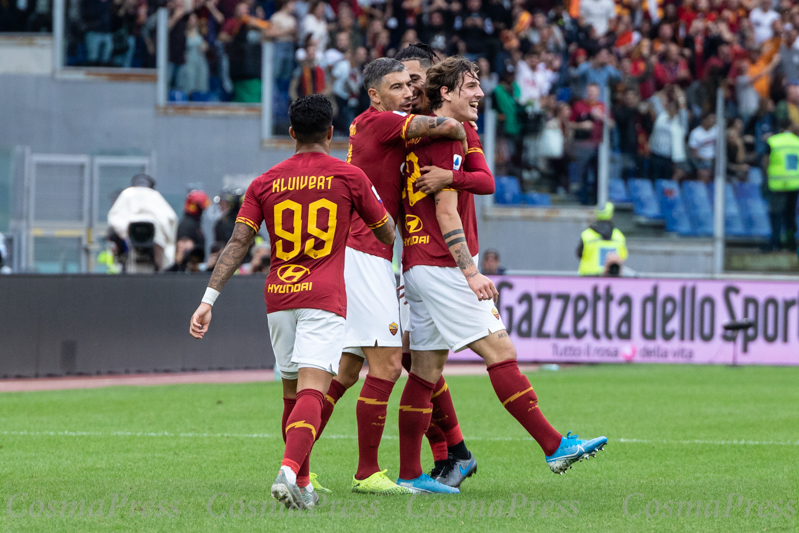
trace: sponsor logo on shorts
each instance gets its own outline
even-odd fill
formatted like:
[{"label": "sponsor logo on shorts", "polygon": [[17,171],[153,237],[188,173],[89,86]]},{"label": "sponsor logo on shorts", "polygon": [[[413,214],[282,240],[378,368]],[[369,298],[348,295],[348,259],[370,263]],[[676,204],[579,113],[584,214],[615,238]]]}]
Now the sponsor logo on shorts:
[{"label": "sponsor logo on shorts", "polygon": [[287,283],[295,283],[301,279],[306,275],[310,273],[309,269],[300,265],[283,265],[278,269],[277,274],[279,279]]},{"label": "sponsor logo on shorts", "polygon": [[392,322],[389,326],[389,330],[394,337],[397,334],[398,330],[398,326],[396,323]]},{"label": "sponsor logo on shorts", "polygon": [[413,215],[405,215],[405,226],[409,234],[410,233],[415,233],[422,230],[423,226],[421,219],[417,216]]},{"label": "sponsor logo on shorts", "polygon": [[492,311],[492,313],[497,320],[501,319],[500,318],[500,316],[498,310],[495,308],[493,308]]}]

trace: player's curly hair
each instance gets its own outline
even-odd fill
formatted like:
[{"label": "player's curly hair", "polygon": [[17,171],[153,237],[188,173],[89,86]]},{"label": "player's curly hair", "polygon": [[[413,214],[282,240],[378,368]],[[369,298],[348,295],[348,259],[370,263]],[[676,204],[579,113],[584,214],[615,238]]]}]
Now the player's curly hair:
[{"label": "player's curly hair", "polygon": [[427,70],[440,59],[434,49],[425,43],[416,43],[408,46],[397,53],[395,59],[401,62],[417,60],[420,63],[421,67]]},{"label": "player's curly hair", "polygon": [[324,95],[314,94],[298,98],[292,103],[289,109],[289,118],[298,142],[302,144],[310,144],[323,142],[332,123],[333,111],[330,101]]},{"label": "player's curly hair", "polygon": [[478,78],[479,69],[475,63],[461,56],[454,56],[445,59],[428,69],[425,90],[426,96],[429,102],[429,106],[430,110],[435,110],[439,108],[443,105],[443,99],[441,95],[441,88],[447,87],[448,91],[453,91],[460,88],[464,81],[466,75],[470,75]]}]

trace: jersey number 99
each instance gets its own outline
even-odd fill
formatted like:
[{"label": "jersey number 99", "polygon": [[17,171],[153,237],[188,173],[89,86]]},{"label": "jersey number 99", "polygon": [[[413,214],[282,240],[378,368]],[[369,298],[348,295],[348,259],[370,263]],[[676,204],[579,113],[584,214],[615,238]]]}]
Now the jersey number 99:
[{"label": "jersey number 99", "polygon": [[[331,254],[336,228],[337,205],[329,200],[321,199],[308,204],[307,232],[311,237],[305,242],[304,253],[315,260]],[[276,256],[283,261],[290,261],[299,255],[303,249],[302,213],[303,207],[298,203],[291,200],[284,200],[274,206],[275,234],[282,239],[276,243]],[[328,213],[328,229],[324,230],[318,227],[318,215],[320,209],[326,209]],[[292,219],[291,229],[284,228],[284,212],[287,210],[291,211]],[[324,243],[321,249],[315,249],[315,237]],[[291,248],[287,250],[288,244],[290,242]]]}]

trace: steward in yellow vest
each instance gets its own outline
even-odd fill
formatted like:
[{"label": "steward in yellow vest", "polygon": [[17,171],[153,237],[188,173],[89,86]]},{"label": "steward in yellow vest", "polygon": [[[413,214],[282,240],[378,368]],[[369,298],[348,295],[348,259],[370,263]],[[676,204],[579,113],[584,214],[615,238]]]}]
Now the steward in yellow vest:
[{"label": "steward in yellow vest", "polygon": [[596,215],[597,221],[581,233],[581,241],[576,251],[577,256],[580,260],[579,275],[584,276],[599,276],[605,273],[607,259],[612,255],[616,255],[620,261],[624,261],[628,256],[625,237],[619,229],[615,228],[612,220],[614,211],[614,205],[608,202],[603,209],[596,209]]},{"label": "steward in yellow vest", "polygon": [[[799,128],[789,125],[783,132],[772,136],[767,139],[768,147],[768,155],[764,156],[763,165],[765,171],[767,190],[763,191],[769,205],[769,215],[771,226],[770,248],[775,251],[784,248],[794,252],[797,247],[795,236],[797,228],[796,221],[797,198],[799,198],[799,134]],[[783,244],[783,229],[786,237]]]}]

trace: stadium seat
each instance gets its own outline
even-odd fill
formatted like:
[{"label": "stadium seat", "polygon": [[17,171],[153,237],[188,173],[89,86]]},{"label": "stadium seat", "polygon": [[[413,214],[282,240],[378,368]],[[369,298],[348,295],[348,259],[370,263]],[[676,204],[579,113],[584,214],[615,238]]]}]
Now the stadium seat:
[{"label": "stadium seat", "polygon": [[570,163],[568,168],[569,178],[569,184],[580,184],[580,165],[575,162]]},{"label": "stadium seat", "polygon": [[188,102],[188,95],[184,91],[176,90],[170,90],[168,96],[168,100],[171,102]]},{"label": "stadium seat", "polygon": [[634,213],[645,218],[662,221],[663,217],[661,213],[660,204],[655,196],[651,180],[645,179],[635,178],[628,181],[629,193],[633,203]]},{"label": "stadium seat", "polygon": [[770,223],[768,215],[768,207],[760,192],[760,184],[748,183],[738,183],[735,189],[736,191],[740,209],[747,235],[755,237],[769,237],[771,234]]},{"label": "stadium seat", "polygon": [[551,206],[552,204],[551,198],[549,194],[544,193],[532,192],[526,192],[523,196],[524,202],[526,205],[533,206]]},{"label": "stadium seat", "polygon": [[513,176],[498,176],[495,181],[495,185],[496,187],[494,197],[496,203],[503,205],[515,205],[522,204],[523,199],[519,182],[517,178]]},{"label": "stadium seat", "polygon": [[611,201],[616,204],[633,203],[627,190],[627,186],[623,179],[619,178],[610,178],[609,183],[609,189],[608,194]]},{"label": "stadium seat", "polygon": [[[725,194],[724,206],[725,234],[731,236],[744,236],[748,234],[744,228],[743,219],[739,208],[738,201],[735,196],[732,184],[726,183],[724,188]],[[708,184],[708,193],[711,206],[715,204],[715,187],[713,182]]]},{"label": "stadium seat", "polygon": [[748,182],[753,184],[760,185],[763,180],[763,175],[761,169],[757,167],[749,167]]},{"label": "stadium seat", "polygon": [[219,102],[218,94],[208,91],[209,92],[202,92],[196,91],[191,93],[191,100],[195,102]]},{"label": "stadium seat", "polygon": [[692,225],[697,235],[705,236],[709,236],[713,234],[713,209],[708,194],[708,190],[701,181],[687,180],[682,183],[682,193]]},{"label": "stadium seat", "polygon": [[667,232],[675,232],[681,235],[695,235],[697,234],[692,227],[691,222],[681,196],[678,184],[672,180],[657,180],[656,185],[656,189],[665,223]]}]

